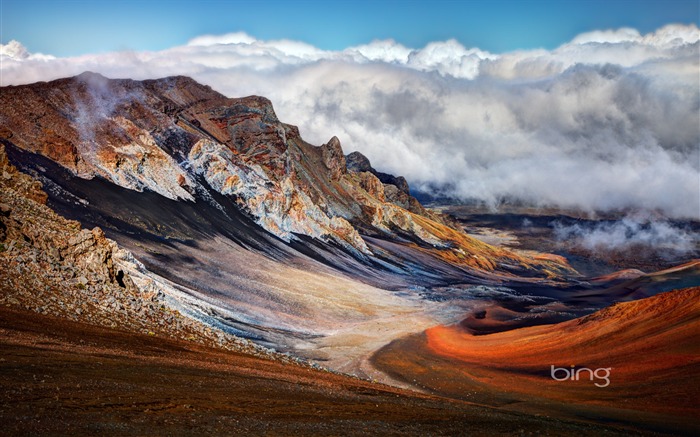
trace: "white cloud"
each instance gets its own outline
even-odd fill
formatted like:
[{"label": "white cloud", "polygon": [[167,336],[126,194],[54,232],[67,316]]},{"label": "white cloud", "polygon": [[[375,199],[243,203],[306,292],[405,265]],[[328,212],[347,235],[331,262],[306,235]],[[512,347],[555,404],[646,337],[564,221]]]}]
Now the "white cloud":
[{"label": "white cloud", "polygon": [[350,55],[359,55],[369,61],[378,61],[390,63],[406,64],[413,50],[402,45],[392,40],[375,40],[369,44],[353,47],[345,50],[344,52]]},{"label": "white cloud", "polygon": [[250,44],[256,42],[255,38],[243,32],[237,32],[235,33],[230,33],[222,35],[203,35],[192,39],[186,44],[189,46],[209,46],[221,44]]},{"label": "white cloud", "polygon": [[176,74],[188,75],[229,96],[260,94],[272,99],[280,119],[300,126],[303,137],[318,145],[337,134],[347,152],[360,149],[379,170],[405,175],[414,186],[439,188],[453,195],[496,204],[505,198],[518,198],[536,204],[602,210],[636,208],[663,210],[668,216],[700,219],[700,92],[697,77],[700,66],[700,32],[696,26],[670,25],[644,36],[632,29],[586,33],[556,49],[493,54],[464,46],[453,40],[432,43],[421,49],[408,48],[389,39],[338,51],[324,51],[304,43],[285,40],[261,41],[243,33],[197,37],[184,46],[157,52],[125,52],[56,59],[38,59],[16,48],[2,48],[3,57],[1,84],[27,83],[75,75],[89,69],[111,77],[153,78]]},{"label": "white cloud", "polygon": [[641,35],[636,29],[628,28],[623,28],[612,30],[598,30],[581,34],[577,36],[571,41],[570,45],[595,43],[600,44],[611,44],[629,42],[652,46],[667,48],[695,43],[700,39],[700,32],[696,26],[692,25],[687,26],[676,24],[669,24],[653,32],[646,35]]},{"label": "white cloud", "polygon": [[4,45],[0,44],[0,56],[6,56],[10,58],[19,60],[22,59],[27,59],[30,55],[28,51],[22,44],[15,40],[11,40],[9,43]]},{"label": "white cloud", "polygon": [[56,57],[39,53],[31,53],[19,42],[15,40],[11,40],[8,44],[0,44],[0,58],[3,62],[6,61],[39,60],[52,60]]},{"label": "white cloud", "polygon": [[614,30],[598,30],[581,34],[575,37],[571,42],[571,44],[603,43],[617,43],[631,41],[638,41],[642,38],[640,34],[636,29],[628,28],[622,28]]},{"label": "white cloud", "polygon": [[592,252],[604,251],[637,249],[652,250],[660,255],[673,256],[677,257],[697,252],[700,245],[700,234],[684,227],[671,223],[666,220],[659,220],[652,217],[636,216],[632,215],[615,222],[588,222],[584,224],[564,225],[558,221],[553,223],[555,235],[558,239]]},{"label": "white cloud", "polygon": [[437,71],[442,74],[455,77],[472,79],[478,76],[480,61],[487,59],[494,59],[498,57],[477,49],[467,49],[455,40],[449,40],[445,42],[436,42],[428,44],[424,49],[417,51],[410,56],[407,65],[423,71]]}]

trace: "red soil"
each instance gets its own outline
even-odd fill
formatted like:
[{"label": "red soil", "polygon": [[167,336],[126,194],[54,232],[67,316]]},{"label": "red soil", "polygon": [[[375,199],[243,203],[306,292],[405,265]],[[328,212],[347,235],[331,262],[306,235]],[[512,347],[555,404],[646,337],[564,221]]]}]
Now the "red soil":
[{"label": "red soil", "polygon": [[[396,377],[415,382],[437,393],[494,405],[517,403],[513,410],[546,412],[564,417],[576,416],[620,421],[638,428],[668,431],[685,431],[698,428],[692,419],[700,413],[698,402],[700,371],[700,286],[661,294],[649,298],[615,305],[585,317],[553,325],[531,327],[487,335],[473,335],[460,325],[434,327],[421,335],[395,342],[374,356],[375,365]],[[551,375],[551,365],[560,368],[610,369],[609,386],[599,387],[593,384],[605,385],[605,370],[592,377],[590,372],[582,371],[578,380],[555,381]],[[561,379],[567,373],[561,370],[554,374]],[[428,368],[431,376],[426,378]]]}]

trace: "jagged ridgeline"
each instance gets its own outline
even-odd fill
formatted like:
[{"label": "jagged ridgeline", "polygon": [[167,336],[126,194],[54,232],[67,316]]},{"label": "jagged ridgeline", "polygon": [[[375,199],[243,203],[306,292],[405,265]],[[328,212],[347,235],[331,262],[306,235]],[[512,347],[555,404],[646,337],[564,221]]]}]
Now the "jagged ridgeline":
[{"label": "jagged ridgeline", "polygon": [[[333,256],[389,272],[417,272],[408,258],[422,257],[418,264],[437,263],[452,276],[484,270],[549,275],[566,268],[562,260],[530,258],[488,246],[467,237],[447,219],[422,207],[409,193],[407,180],[375,171],[366,158],[356,152],[346,158],[336,137],[318,148],[303,141],[296,127],[279,121],[269,100],[261,97],[228,98],[184,76],[149,81],[113,80],[89,72],[76,77],[46,83],[4,88],[0,101],[0,115],[3,121],[0,136],[19,166],[42,177],[57,208],[68,216],[106,227],[107,234],[137,232],[153,240],[173,239],[184,241],[196,239],[198,233],[210,234],[223,233],[248,248],[271,252],[265,239],[260,237],[259,227],[302,252],[348,270],[348,261],[335,262]],[[180,214],[167,214],[166,200],[177,201]],[[120,199],[102,200],[110,192],[120,192]],[[146,194],[124,194],[118,187]],[[207,211],[223,216],[214,220]],[[430,264],[419,270],[434,270]]]}]

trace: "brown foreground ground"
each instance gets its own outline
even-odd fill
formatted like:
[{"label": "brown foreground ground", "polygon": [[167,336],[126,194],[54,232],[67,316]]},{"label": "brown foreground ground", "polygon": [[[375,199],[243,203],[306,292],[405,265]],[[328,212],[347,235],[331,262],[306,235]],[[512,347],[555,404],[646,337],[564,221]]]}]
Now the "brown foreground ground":
[{"label": "brown foreground ground", "polygon": [[[469,325],[476,321],[483,325],[489,325],[489,314],[481,315],[479,320],[466,319],[461,324],[431,328],[423,333],[396,340],[373,356],[374,365],[397,379],[412,383],[434,393],[509,410],[562,418],[576,418],[625,426],[640,430],[675,434],[700,435],[700,333],[700,286],[663,293],[649,298],[614,305],[582,318],[552,325],[530,327],[484,335],[475,335]],[[584,370],[572,379],[564,380],[572,367],[590,369],[596,373]],[[562,369],[554,372],[559,381],[551,377],[552,365]]]},{"label": "brown foreground ground", "polygon": [[3,307],[0,311],[0,435],[295,435],[629,435],[626,429],[517,413],[393,388],[291,364],[284,364],[188,343],[97,327]]}]

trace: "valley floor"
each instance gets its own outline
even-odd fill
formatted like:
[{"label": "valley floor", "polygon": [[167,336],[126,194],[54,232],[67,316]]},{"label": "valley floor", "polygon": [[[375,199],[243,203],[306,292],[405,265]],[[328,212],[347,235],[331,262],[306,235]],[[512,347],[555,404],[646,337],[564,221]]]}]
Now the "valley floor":
[{"label": "valley floor", "polygon": [[627,429],[511,412],[399,389],[296,365],[286,364],[173,340],[97,327],[0,306],[0,435],[228,435],[244,433],[248,435],[514,435],[631,435]]}]

